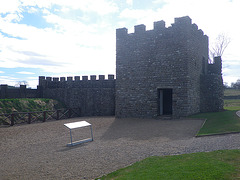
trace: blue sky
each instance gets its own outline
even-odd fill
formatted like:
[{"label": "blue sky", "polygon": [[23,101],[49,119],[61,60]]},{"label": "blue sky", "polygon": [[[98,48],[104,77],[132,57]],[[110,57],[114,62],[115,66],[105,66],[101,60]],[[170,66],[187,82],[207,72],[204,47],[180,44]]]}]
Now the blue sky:
[{"label": "blue sky", "polygon": [[240,26],[239,22],[240,12],[240,0],[129,0],[0,0],[0,84],[16,85],[18,81],[27,81],[32,88],[36,88],[38,81],[38,76],[45,76],[60,77],[90,75],[100,75],[115,74],[115,30],[118,28],[126,27],[131,34],[135,25],[140,24],[145,24],[148,30],[153,28],[153,21],[165,20],[167,26],[174,22],[174,18],[188,15],[209,38],[209,46],[211,46],[218,35],[223,33],[232,39],[223,56],[223,74],[224,82],[230,83],[240,79],[240,56],[239,52],[240,42]]}]

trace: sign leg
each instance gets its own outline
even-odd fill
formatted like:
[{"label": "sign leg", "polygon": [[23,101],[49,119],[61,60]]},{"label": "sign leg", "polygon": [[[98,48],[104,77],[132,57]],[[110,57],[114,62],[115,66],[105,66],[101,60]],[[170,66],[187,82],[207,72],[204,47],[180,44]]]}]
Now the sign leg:
[{"label": "sign leg", "polygon": [[92,126],[90,124],[91,134],[92,140],[93,142],[93,137]]},{"label": "sign leg", "polygon": [[71,143],[72,145],[72,135],[71,130],[70,128],[70,133]]}]

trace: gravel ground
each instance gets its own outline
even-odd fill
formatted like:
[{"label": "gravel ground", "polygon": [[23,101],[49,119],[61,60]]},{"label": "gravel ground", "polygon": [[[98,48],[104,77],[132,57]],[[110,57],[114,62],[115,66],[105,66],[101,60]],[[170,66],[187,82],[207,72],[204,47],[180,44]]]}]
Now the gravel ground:
[{"label": "gravel ground", "polygon": [[[47,179],[93,179],[143,159],[149,156],[158,155],[169,155],[208,151],[224,149],[240,149],[240,134],[233,134],[195,138],[194,136],[200,128],[203,122],[202,120],[164,120],[142,119],[116,119],[113,117],[93,117],[89,118],[78,118],[40,123],[22,125],[10,127],[0,127],[0,150],[1,154],[0,159],[1,164],[0,171],[0,179],[3,180],[7,179],[11,180],[18,179],[30,180]],[[65,145],[70,142],[69,130],[62,124],[72,122],[81,121],[83,120],[87,121],[93,125],[93,129],[94,141],[71,147]],[[73,130],[73,137],[75,140],[83,138],[90,137],[90,132],[89,127]]]}]

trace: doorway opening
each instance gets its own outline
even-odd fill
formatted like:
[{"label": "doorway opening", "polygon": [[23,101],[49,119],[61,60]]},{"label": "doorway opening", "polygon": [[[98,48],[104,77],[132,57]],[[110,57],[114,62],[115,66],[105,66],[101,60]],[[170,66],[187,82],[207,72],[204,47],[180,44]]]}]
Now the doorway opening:
[{"label": "doorway opening", "polygon": [[172,89],[158,89],[158,115],[172,115]]}]

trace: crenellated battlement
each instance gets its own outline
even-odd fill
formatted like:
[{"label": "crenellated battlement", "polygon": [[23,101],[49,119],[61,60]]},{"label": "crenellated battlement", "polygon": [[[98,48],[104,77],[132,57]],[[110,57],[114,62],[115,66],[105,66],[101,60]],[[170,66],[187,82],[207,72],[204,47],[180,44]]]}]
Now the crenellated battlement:
[{"label": "crenellated battlement", "polygon": [[78,81],[84,80],[82,81],[92,80],[114,80],[114,75],[108,75],[108,79],[105,79],[105,75],[98,75],[98,79],[97,79],[97,75],[90,75],[90,79],[89,80],[89,76],[82,76],[82,79],[80,80],[81,76],[73,76],[75,77],[70,76],[66,77],[68,78],[64,77],[51,77],[39,76],[39,82],[46,80],[47,81],[51,81],[55,82],[62,81],[60,82],[67,81]]},{"label": "crenellated battlement", "polygon": [[108,75],[106,79],[104,75],[91,75],[89,76],[77,76],[71,77],[73,76],[63,77],[51,77],[39,76],[39,88],[41,91],[41,97],[47,98],[51,98],[56,99],[64,103],[67,107],[72,108],[76,107],[81,109],[81,116],[101,116],[114,115],[115,111],[115,79],[114,75]]},{"label": "crenellated battlement", "polygon": [[129,36],[127,35],[133,36],[137,36],[141,35],[143,36],[150,33],[156,33],[158,34],[159,32],[163,33],[165,32],[169,34],[170,33],[176,34],[176,31],[186,32],[188,33],[190,32],[196,34],[200,36],[204,36],[203,30],[197,28],[199,27],[195,24],[192,24],[192,19],[188,16],[184,16],[186,17],[175,18],[175,20],[173,24],[169,27],[166,27],[165,25],[165,21],[162,21],[164,20],[154,22],[154,26],[153,30],[147,30],[146,32],[146,26],[143,24],[138,25],[134,26],[134,33],[128,33],[128,29],[126,28],[120,28],[116,30],[116,33],[117,39],[125,37]]},{"label": "crenellated battlement", "polygon": [[90,75],[90,80],[88,76],[84,76],[80,77],[81,76],[77,76],[71,77],[73,76],[67,77],[51,77],[39,76],[39,86],[42,86],[44,89],[49,88],[51,89],[56,88],[70,88],[68,87],[75,88],[107,88],[114,87],[115,83],[114,75],[108,75],[108,79],[105,78],[105,75],[99,75],[97,80],[97,76],[95,75]]},{"label": "crenellated battlement", "polygon": [[[163,20],[154,22],[152,30],[146,30],[146,26],[142,24],[134,26],[134,33],[128,33],[128,28],[121,28],[116,30],[116,78],[112,75],[108,75],[108,79],[103,75],[98,76],[94,75],[87,76],[51,77],[39,76],[39,91],[41,97],[57,99],[65,103],[68,108],[80,108],[83,116],[98,116],[115,115],[119,118],[133,117],[150,118],[154,118],[164,115],[171,115],[176,118],[201,112],[216,111],[222,110],[223,106],[222,94],[221,57],[215,58],[213,64],[208,64],[208,37],[204,33],[197,25],[193,23],[191,17],[185,16],[186,17],[175,18],[174,23],[167,28]],[[2,94],[6,93],[2,90]]]},{"label": "crenellated battlement", "polygon": [[[174,23],[167,28],[164,21],[160,21],[154,22],[152,30],[146,30],[146,26],[142,24],[134,26],[134,32],[129,34],[127,28],[116,29],[116,73],[117,77],[116,82],[116,117],[154,117],[171,114],[175,117],[186,116],[210,109],[214,111],[222,110],[221,95],[221,61],[216,59],[214,64],[208,64],[208,59],[209,55],[208,48],[208,37],[197,25],[193,23],[191,17],[185,16],[186,17],[175,18]],[[212,92],[207,92],[208,88],[212,88]],[[211,103],[207,104],[208,100]]]},{"label": "crenellated battlement", "polygon": [[212,64],[208,64],[208,74],[211,74],[222,75],[222,61],[221,56],[217,56],[219,57],[214,57],[214,62]]}]

